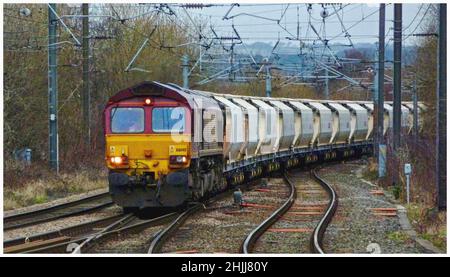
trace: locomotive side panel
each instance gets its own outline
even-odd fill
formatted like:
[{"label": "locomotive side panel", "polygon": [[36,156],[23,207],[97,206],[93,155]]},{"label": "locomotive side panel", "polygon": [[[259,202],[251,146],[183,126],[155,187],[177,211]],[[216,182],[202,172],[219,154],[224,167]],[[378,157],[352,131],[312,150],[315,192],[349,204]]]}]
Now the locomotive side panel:
[{"label": "locomotive side panel", "polygon": [[189,199],[194,201],[207,196],[216,191],[223,189],[226,184],[223,180],[221,173],[223,169],[224,161],[223,150],[225,121],[222,110],[218,102],[211,97],[211,93],[195,90],[182,89],[184,92],[189,94],[195,101],[198,105],[201,112],[201,123],[200,127],[202,131],[202,138],[199,144],[198,158],[192,161],[189,170],[189,182],[190,194],[184,195],[185,201]]}]

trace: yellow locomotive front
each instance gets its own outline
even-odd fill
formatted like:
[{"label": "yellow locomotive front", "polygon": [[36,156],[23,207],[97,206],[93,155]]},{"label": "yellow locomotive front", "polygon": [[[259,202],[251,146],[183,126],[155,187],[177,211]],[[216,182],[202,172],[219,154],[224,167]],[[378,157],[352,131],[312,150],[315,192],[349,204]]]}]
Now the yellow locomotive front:
[{"label": "yellow locomotive front", "polygon": [[191,114],[189,105],[180,96],[168,92],[152,83],[145,83],[135,87],[122,91],[111,98],[104,111],[105,125],[105,156],[106,164],[109,170],[109,188],[114,202],[126,209],[164,206],[171,207],[181,205],[189,196],[188,180],[191,157]]}]

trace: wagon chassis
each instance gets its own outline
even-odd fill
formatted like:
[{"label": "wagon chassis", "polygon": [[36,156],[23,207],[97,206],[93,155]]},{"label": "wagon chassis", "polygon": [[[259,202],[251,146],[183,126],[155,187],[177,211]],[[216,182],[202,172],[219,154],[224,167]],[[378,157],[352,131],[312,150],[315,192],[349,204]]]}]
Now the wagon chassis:
[{"label": "wagon chassis", "polygon": [[[295,149],[273,154],[267,154],[237,162],[232,163],[226,166],[224,170],[224,174],[229,184],[233,184],[232,178],[238,173],[248,173],[258,167],[263,167],[271,163],[287,163],[288,160],[298,159],[299,163],[303,160],[303,164],[312,163],[321,160],[330,160],[330,161],[342,158],[361,155],[371,155],[373,146],[372,142],[357,142],[349,145],[343,145],[319,146],[313,149],[305,148],[307,149]],[[331,156],[327,158],[327,153],[336,153],[336,156]],[[312,161],[307,159],[313,157]]]}]

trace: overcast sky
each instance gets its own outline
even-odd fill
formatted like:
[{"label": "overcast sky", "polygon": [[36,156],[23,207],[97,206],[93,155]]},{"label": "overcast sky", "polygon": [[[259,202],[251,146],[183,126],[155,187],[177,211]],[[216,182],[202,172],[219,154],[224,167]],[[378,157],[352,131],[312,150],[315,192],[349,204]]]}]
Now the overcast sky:
[{"label": "overcast sky", "polygon": [[[317,39],[317,36],[309,26],[307,4],[290,4],[287,10],[287,5],[273,4],[246,4],[233,8],[227,16],[234,18],[227,20],[222,19],[230,8],[229,4],[223,6],[188,10],[191,16],[206,18],[212,22],[219,36],[228,36],[233,35],[231,25],[234,24],[237,30],[246,43],[251,43],[257,41],[275,43],[279,35],[283,42],[288,43],[285,37],[292,35],[296,36],[297,30],[297,7],[300,30],[300,39]],[[324,38],[329,39],[331,43],[349,44],[349,40],[345,36],[346,29],[353,43],[359,43],[366,42],[373,43],[377,41],[378,31],[378,12],[379,4],[350,4],[339,11],[339,18],[335,13],[333,6],[326,6],[326,10],[330,16],[325,19],[325,24],[323,24],[321,14],[324,8],[319,4],[313,4],[311,12],[311,23],[319,34]],[[420,28],[416,28],[429,4],[403,4],[403,24],[404,34],[420,32]],[[386,5],[386,25],[387,41],[392,38],[393,18],[393,5]],[[275,20],[279,20],[285,9],[286,12],[281,21],[279,26]],[[414,38],[412,37],[405,40],[406,44],[412,43]],[[266,19],[245,15],[245,13],[268,18]],[[335,8],[339,9],[339,4],[335,4]],[[343,21],[343,27],[339,19]]]}]

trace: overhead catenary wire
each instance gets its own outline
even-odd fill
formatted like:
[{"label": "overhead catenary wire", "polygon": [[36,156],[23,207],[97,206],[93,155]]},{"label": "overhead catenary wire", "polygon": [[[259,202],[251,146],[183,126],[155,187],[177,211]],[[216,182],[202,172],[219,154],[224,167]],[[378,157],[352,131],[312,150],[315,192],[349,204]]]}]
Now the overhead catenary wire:
[{"label": "overhead catenary wire", "polygon": [[407,39],[413,35],[421,24],[422,24],[422,22],[426,16],[429,10],[432,5],[433,4],[428,4],[427,8],[424,13],[422,17],[416,26],[410,34],[403,38],[402,37],[402,41],[406,40]]},{"label": "overhead catenary wire", "polygon": [[[262,22],[258,24],[249,24],[230,22],[230,25],[222,24],[216,24],[214,28],[218,33],[216,37],[212,36],[208,28],[198,26],[208,26],[208,22],[202,22],[202,18],[210,18],[210,15],[204,14],[197,23],[191,18],[193,14],[202,14],[189,11],[184,17],[180,18],[186,8],[183,4],[172,4],[168,6],[148,5],[141,7],[137,5],[122,5],[112,4],[110,8],[102,6],[98,10],[99,15],[106,15],[110,12],[112,20],[124,28],[131,30],[146,40],[149,36],[150,28],[146,31],[133,23],[150,18],[161,9],[165,19],[158,23],[158,27],[153,31],[158,35],[150,36],[147,47],[158,50],[168,50],[176,56],[181,58],[183,51],[174,51],[178,48],[183,47],[190,50],[190,45],[196,45],[203,49],[197,59],[191,59],[193,67],[189,70],[192,74],[195,67],[199,64],[201,59],[209,59],[212,52],[217,52],[219,47],[233,50],[233,54],[227,53],[218,54],[214,59],[219,61],[228,59],[239,65],[239,70],[244,72],[248,63],[244,62],[245,58],[250,60],[250,64],[256,65],[259,61],[255,59],[248,46],[250,42],[260,40],[287,41],[297,38],[299,45],[291,50],[282,48],[278,49],[270,54],[273,58],[275,63],[279,63],[279,55],[286,53],[295,54],[294,50],[299,55],[319,55],[327,64],[329,59],[338,66],[342,63],[341,59],[335,56],[336,49],[341,49],[346,46],[344,40],[349,41],[349,45],[353,45],[352,40],[357,41],[378,37],[376,35],[364,34],[351,34],[350,41],[349,30],[363,22],[377,22],[369,17],[376,12],[364,14],[360,20],[344,20],[344,14],[355,10],[362,5],[347,4],[339,6],[331,5],[334,12],[323,18],[316,20],[309,12],[307,28],[298,28],[306,22],[298,20],[294,22],[289,22],[286,16],[293,5],[270,4],[266,5],[280,9],[272,8],[251,13],[262,16],[279,12],[278,22]],[[175,26],[186,35],[186,41],[182,42],[168,38],[158,29],[167,26]],[[270,30],[258,32],[261,36],[254,33],[244,27],[250,27],[255,25],[274,26],[281,28],[278,36],[264,35],[271,34]],[[330,28],[326,28],[333,22],[340,24],[343,32],[334,36],[330,36]],[[124,16],[121,18],[118,14],[122,11],[115,11],[115,7],[126,7],[138,14],[131,16]],[[227,40],[217,39],[227,37],[227,32],[232,34],[238,33],[239,40]],[[233,6],[233,12],[254,5]],[[321,36],[307,35],[315,30]],[[115,38],[122,44],[128,43],[122,38]],[[299,68],[289,68],[281,66],[282,69],[292,71]],[[218,4],[210,7],[222,7],[230,5]],[[242,43],[242,48],[233,48],[238,43]],[[417,16],[411,22],[413,27],[415,22]],[[291,31],[292,26],[300,30]],[[238,13],[227,15],[231,18]],[[175,12],[177,17],[173,16],[171,11]],[[325,42],[322,47],[319,42]],[[215,24],[209,21],[210,26]],[[315,25],[320,27],[310,28]],[[287,24],[293,24],[289,28]],[[256,5],[260,7],[265,5]]]},{"label": "overhead catenary wire", "polygon": [[413,18],[407,26],[402,29],[402,32],[404,32],[412,25],[422,9],[424,4],[421,4],[418,10]]}]

